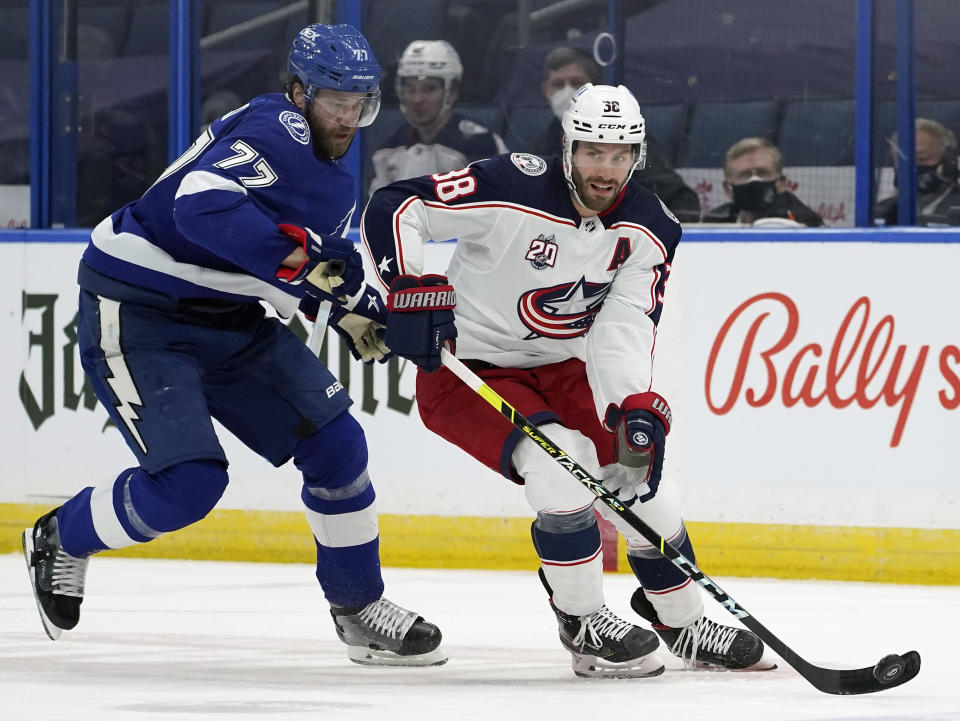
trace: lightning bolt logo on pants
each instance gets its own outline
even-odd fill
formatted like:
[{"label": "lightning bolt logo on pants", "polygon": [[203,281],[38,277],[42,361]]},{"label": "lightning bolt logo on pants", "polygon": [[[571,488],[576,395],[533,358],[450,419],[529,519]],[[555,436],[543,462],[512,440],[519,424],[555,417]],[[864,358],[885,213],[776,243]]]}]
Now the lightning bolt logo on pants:
[{"label": "lightning bolt logo on pants", "polygon": [[141,419],[132,406],[143,406],[142,402],[129,369],[126,364],[120,344],[120,302],[110,299],[98,295],[100,322],[100,347],[104,354],[105,361],[111,374],[106,380],[117,399],[115,406],[117,412],[124,424],[143,452],[148,453],[145,444],[134,422]]}]

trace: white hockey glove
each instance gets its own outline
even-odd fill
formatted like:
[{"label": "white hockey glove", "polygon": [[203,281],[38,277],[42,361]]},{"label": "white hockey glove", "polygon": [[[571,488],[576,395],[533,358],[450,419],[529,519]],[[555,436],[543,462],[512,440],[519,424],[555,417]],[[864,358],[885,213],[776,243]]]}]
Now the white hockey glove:
[{"label": "white hockey glove", "polygon": [[364,290],[355,304],[351,302],[354,308],[345,307],[334,304],[328,322],[343,340],[353,357],[367,364],[377,361],[384,362],[393,354],[383,340],[388,315],[383,301],[379,294],[366,284]]}]

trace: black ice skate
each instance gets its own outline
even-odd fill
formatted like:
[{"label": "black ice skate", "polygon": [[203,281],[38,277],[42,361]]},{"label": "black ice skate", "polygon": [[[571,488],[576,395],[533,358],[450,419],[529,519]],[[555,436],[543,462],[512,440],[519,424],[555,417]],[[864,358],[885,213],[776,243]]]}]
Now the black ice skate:
[{"label": "black ice skate", "polygon": [[582,616],[569,615],[556,608],[551,600],[550,604],[558,619],[561,644],[570,651],[573,657],[572,665],[575,674],[580,677],[621,678],[637,678],[655,676],[664,672],[664,666],[655,652],[659,644],[657,637],[651,632],[636,626],[618,617],[604,605],[596,612]]},{"label": "black ice skate", "polygon": [[441,665],[447,661],[447,656],[439,647],[442,636],[438,627],[426,621],[416,613],[402,608],[384,598],[380,599],[362,608],[347,608],[332,606],[331,611],[338,636],[348,646],[348,658],[357,663],[367,665],[386,665],[419,666]]},{"label": "black ice skate", "polygon": [[673,654],[682,659],[686,668],[720,668],[738,670],[770,670],[777,665],[763,660],[764,643],[750,631],[720,624],[704,616],[684,628],[674,628],[662,624],[652,604],[640,588],[635,591],[630,602],[633,610],[652,624],[654,629]]},{"label": "black ice skate", "polygon": [[32,529],[26,529],[22,535],[22,545],[28,572],[43,625],[48,636],[53,640],[58,640],[62,630],[70,630],[78,624],[84,590],[84,583],[89,559],[71,556],[61,546],[55,509],[40,518]]}]

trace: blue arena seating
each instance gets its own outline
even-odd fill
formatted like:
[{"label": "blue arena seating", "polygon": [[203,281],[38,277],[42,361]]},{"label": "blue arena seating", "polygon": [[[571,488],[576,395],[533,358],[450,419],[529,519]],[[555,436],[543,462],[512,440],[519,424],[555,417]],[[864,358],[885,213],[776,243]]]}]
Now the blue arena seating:
[{"label": "blue arena seating", "polygon": [[813,100],[789,102],[785,104],[777,144],[783,155],[785,166],[841,166],[854,164],[855,130],[855,100]]},{"label": "blue arena seating", "polygon": [[503,137],[504,118],[499,105],[479,104],[468,104],[462,103],[456,105],[454,109],[469,118],[487,127],[493,132]]},{"label": "blue arena seating", "polygon": [[738,102],[706,102],[697,104],[692,108],[685,150],[681,150],[678,165],[690,167],[721,167],[727,149],[735,142],[745,137],[757,136],[775,140],[777,113],[776,101],[771,100]]},{"label": "blue arena seating", "polygon": [[125,41],[123,55],[127,56],[140,55],[167,54],[169,42],[169,15],[168,2],[150,0],[136,3],[133,7],[130,24]]},{"label": "blue arena seating", "polygon": [[[273,0],[236,1],[208,3],[209,6],[204,35],[209,35],[235,26],[252,19],[259,17],[279,8],[283,5]],[[217,44],[216,50],[231,51],[264,50],[275,52],[285,51],[291,39],[284,36],[286,28],[283,20],[262,25],[239,36]]]},{"label": "blue arena seating", "polygon": [[641,111],[645,119],[648,134],[653,138],[668,161],[672,163],[676,162],[676,156],[686,133],[687,113],[687,106],[683,103],[673,103],[660,105],[649,105],[641,107]]},{"label": "blue arena seating", "polygon": [[[531,144],[553,119],[553,113],[545,104],[536,106],[516,106],[509,109],[506,118],[503,137],[505,143],[510,151],[521,152],[529,150]],[[558,147],[556,153],[561,152]]]}]

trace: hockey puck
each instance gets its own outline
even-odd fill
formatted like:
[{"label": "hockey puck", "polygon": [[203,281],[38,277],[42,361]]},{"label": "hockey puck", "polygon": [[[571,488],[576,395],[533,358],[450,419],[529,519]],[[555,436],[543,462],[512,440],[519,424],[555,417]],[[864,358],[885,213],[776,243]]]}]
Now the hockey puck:
[{"label": "hockey puck", "polygon": [[889,654],[881,659],[876,665],[873,670],[873,675],[878,682],[882,684],[887,684],[891,683],[899,677],[904,670],[906,665],[905,661],[899,654]]}]

